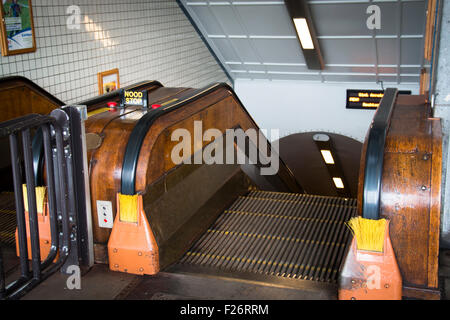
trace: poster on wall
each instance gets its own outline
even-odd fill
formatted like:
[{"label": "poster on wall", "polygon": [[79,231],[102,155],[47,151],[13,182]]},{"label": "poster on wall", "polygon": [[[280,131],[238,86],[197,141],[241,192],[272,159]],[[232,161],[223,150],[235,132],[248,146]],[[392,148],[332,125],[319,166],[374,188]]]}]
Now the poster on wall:
[{"label": "poster on wall", "polygon": [[98,83],[99,93],[100,95],[106,93],[116,90],[120,88],[119,75],[119,71],[118,68],[107,71],[98,73]]},{"label": "poster on wall", "polygon": [[1,0],[2,4],[0,12],[1,18],[0,22],[1,24],[1,50],[3,56],[32,52],[36,51],[36,46],[34,30],[32,7],[31,0]]}]

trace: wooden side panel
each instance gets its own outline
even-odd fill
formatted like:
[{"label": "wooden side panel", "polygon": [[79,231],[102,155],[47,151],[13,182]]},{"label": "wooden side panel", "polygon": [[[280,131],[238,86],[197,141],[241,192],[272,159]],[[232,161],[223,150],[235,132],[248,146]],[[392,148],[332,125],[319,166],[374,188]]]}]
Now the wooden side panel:
[{"label": "wooden side panel", "polygon": [[[392,242],[404,283],[423,284],[427,283],[428,265],[427,266],[428,245],[429,205],[430,194],[429,190],[431,163],[422,159],[423,154],[417,153],[400,153],[386,152],[384,158],[384,166],[391,169],[384,171],[382,181],[382,216],[391,220],[390,231]],[[427,188],[422,191],[422,187]]]},{"label": "wooden side panel", "polygon": [[[183,128],[189,131],[192,138],[191,145],[192,154],[203,148],[211,142],[203,141],[199,145],[194,145],[194,121],[201,121],[203,132],[209,129],[218,129],[224,134],[227,129],[239,127],[245,131],[250,128],[258,129],[253,122],[240,107],[235,99],[226,90],[221,91],[199,100],[195,102],[187,108],[177,110],[167,116],[157,120],[146,138],[139,158],[137,180],[137,190],[144,191],[148,185],[176,166],[170,159],[172,149],[180,142],[178,141],[171,141],[172,132],[179,128]],[[150,152],[150,163],[148,163],[149,154]],[[178,121],[174,119],[183,119]]]},{"label": "wooden side panel", "polygon": [[433,30],[436,24],[436,18],[435,14],[437,2],[437,0],[429,0],[428,2],[426,18],[426,28],[425,32],[424,51],[424,59],[428,61],[430,61],[432,56],[433,42]]},{"label": "wooden side panel", "polygon": [[[155,120],[145,138],[139,155],[136,178],[136,191],[140,193],[152,192],[147,188],[177,165],[171,160],[172,148],[180,142],[171,140],[172,133],[179,128],[185,129],[191,134],[191,154],[185,156],[190,156],[211,142],[205,141],[200,137],[199,142],[195,144],[194,135],[194,121],[202,121],[202,135],[206,130],[214,128],[220,130],[222,134],[228,129],[239,127],[245,131],[250,128],[258,129],[256,124],[242,108],[232,93],[225,88],[220,88],[200,98]],[[94,231],[94,241],[98,244],[107,244],[111,229],[99,228],[97,220],[96,200],[102,200],[111,201],[114,215],[116,213],[115,194],[120,191],[121,171],[125,148],[132,130],[139,118],[139,111],[130,114],[129,119],[125,117],[106,113],[96,115],[89,119],[86,125],[88,133],[98,134],[103,140],[101,146],[89,153],[91,193]],[[169,101],[181,98],[186,95],[188,89],[166,91],[170,88],[160,88],[151,93],[149,97],[150,105],[158,96],[157,103],[163,104],[165,99]],[[280,172],[287,175],[287,168],[280,166]]]},{"label": "wooden side panel", "polygon": [[[428,0],[426,15],[426,23],[425,32],[423,54],[424,52],[424,59],[425,65],[431,65],[432,63],[433,40],[435,40],[434,30],[439,22],[437,20],[438,15],[436,14],[437,0]],[[430,74],[431,72],[430,67],[425,67],[421,69],[420,82],[420,94],[427,96],[429,95],[430,85]]]},{"label": "wooden side panel", "polygon": [[438,288],[438,269],[439,263],[438,259],[439,253],[439,246],[441,210],[441,202],[442,156],[442,134],[441,119],[430,119],[433,134],[432,139],[432,143],[433,149],[431,157],[432,164],[431,165],[431,186],[430,217],[429,233],[428,272],[428,287],[434,288]]},{"label": "wooden side panel", "polygon": [[2,109],[0,113],[0,122],[6,121],[15,118],[31,113],[48,114],[54,109],[60,107],[42,96],[33,91],[24,85],[0,89],[0,101],[2,101]]},{"label": "wooden side panel", "polygon": [[[115,197],[121,186],[121,173],[124,154],[128,139],[137,121],[143,116],[142,112],[131,109],[127,109],[124,116],[117,112],[98,114],[90,118],[86,124],[87,132],[93,134],[97,134],[103,139],[99,148],[90,151],[88,155],[90,170],[90,179],[93,219],[94,241],[105,245],[112,230],[98,227],[96,201],[101,200],[111,201],[114,215],[116,211]],[[137,190],[144,193],[147,185],[154,181],[164,173],[171,168],[170,153],[170,146],[179,142],[170,142],[170,131],[162,132],[169,127],[190,129],[194,120],[208,118],[212,115],[203,115],[200,111],[221,102],[220,108],[226,110],[222,100],[227,95],[219,92],[200,99],[188,106],[184,107],[157,119],[148,133],[142,146],[137,169]],[[149,103],[164,103],[164,99],[174,99],[186,93],[186,90],[176,90],[165,88],[156,89],[149,97]],[[225,116],[223,112],[220,117]]]},{"label": "wooden side panel", "polygon": [[397,100],[395,108],[393,113],[384,151],[384,164],[382,180],[381,209],[382,216],[391,220],[390,235],[405,287],[409,293],[418,292],[422,289],[436,289],[438,285],[437,277],[439,240],[440,206],[442,155],[442,136],[439,119],[430,119],[430,108],[426,101],[424,96],[406,96],[400,95]]},{"label": "wooden side panel", "polygon": [[115,196],[120,188],[120,182],[122,165],[124,153],[127,141],[133,127],[134,123],[123,119],[118,118],[108,124],[107,129],[101,131],[102,141],[100,147],[92,151],[89,155],[89,167],[91,192],[94,239],[95,242],[100,241],[102,242],[109,237],[111,229],[100,228],[97,216],[97,200],[111,201],[113,205],[113,212],[115,212]]}]

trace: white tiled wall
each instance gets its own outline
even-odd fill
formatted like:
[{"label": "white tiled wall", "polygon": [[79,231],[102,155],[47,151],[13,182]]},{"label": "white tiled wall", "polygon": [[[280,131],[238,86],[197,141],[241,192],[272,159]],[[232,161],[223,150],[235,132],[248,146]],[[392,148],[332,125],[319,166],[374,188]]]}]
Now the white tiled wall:
[{"label": "white tiled wall", "polygon": [[[40,85],[66,103],[74,103],[98,95],[97,73],[115,68],[119,69],[121,87],[145,80],[159,80],[164,86],[173,87],[179,86],[194,87],[201,87],[213,82],[228,82],[227,77],[208,50],[178,5],[174,0],[32,0],[37,48],[36,53],[24,54],[0,58],[0,76],[17,75],[25,76]],[[77,5],[81,10],[81,20],[80,29],[69,29],[66,24],[70,14],[66,13],[68,6]]]}]

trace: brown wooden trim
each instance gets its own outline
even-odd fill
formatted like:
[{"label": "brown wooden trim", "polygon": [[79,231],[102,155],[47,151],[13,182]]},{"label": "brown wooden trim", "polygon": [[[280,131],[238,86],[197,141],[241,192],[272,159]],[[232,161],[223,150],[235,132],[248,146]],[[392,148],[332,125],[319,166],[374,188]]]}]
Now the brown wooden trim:
[{"label": "brown wooden trim", "polygon": [[431,289],[412,287],[404,286],[402,289],[402,296],[406,298],[420,299],[425,300],[440,300],[441,298],[441,294],[439,290],[435,289]]},{"label": "brown wooden trim", "polygon": [[427,69],[426,68],[422,68],[421,70],[420,79],[420,92],[418,92],[422,95],[428,96],[429,88],[429,73]]},{"label": "brown wooden trim", "polygon": [[436,24],[436,19],[435,14],[437,2],[437,0],[429,0],[428,3],[426,19],[426,26],[424,46],[424,59],[428,61],[431,61],[433,45],[433,30]]},{"label": "brown wooden trim", "polygon": [[441,190],[442,168],[442,138],[441,119],[430,118],[432,130],[432,147],[433,153],[431,157],[432,164],[431,173],[430,217],[429,236],[428,269],[428,287],[433,288],[438,288],[438,274],[439,238],[441,211]]}]

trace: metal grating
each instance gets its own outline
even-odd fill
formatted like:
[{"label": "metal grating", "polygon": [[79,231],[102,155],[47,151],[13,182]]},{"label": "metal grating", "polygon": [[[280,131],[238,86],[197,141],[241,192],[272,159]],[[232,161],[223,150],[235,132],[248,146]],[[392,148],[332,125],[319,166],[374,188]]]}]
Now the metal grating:
[{"label": "metal grating", "polygon": [[230,272],[250,272],[269,275],[326,282],[336,282],[340,265],[351,234],[345,224],[351,217],[356,215],[356,199],[350,199],[299,194],[258,191],[253,191],[246,196],[240,197],[226,210],[222,213],[214,224],[191,248],[178,263],[208,267]]},{"label": "metal grating", "polygon": [[14,193],[10,192],[4,192],[0,194],[0,243],[9,246],[15,246],[15,231],[17,226],[16,219],[16,211],[15,206]]}]

